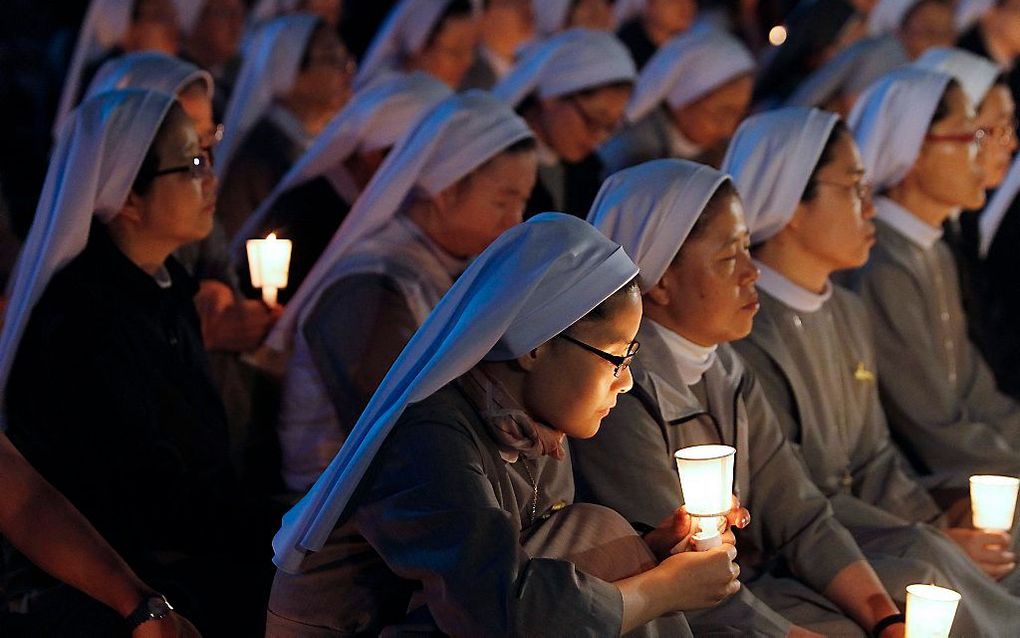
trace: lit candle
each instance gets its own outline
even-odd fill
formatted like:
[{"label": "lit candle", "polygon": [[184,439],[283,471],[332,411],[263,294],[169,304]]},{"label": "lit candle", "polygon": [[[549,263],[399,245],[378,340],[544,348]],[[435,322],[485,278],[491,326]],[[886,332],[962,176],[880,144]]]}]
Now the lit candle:
[{"label": "lit candle", "polygon": [[907,587],[906,608],[906,638],[948,638],[961,596],[955,591],[931,585],[915,584]]},{"label": "lit candle", "polygon": [[247,240],[246,245],[252,287],[261,289],[264,302],[271,307],[277,305],[277,290],[287,287],[292,244],[291,240],[280,240],[276,238],[275,233],[271,233],[265,240],[257,239]]},{"label": "lit candle", "polygon": [[974,528],[992,531],[1008,531],[1012,528],[1018,492],[1020,488],[1020,479],[1013,477],[986,475],[976,475],[970,477],[970,489]]},{"label": "lit candle", "polygon": [[725,517],[732,507],[733,464],[736,450],[732,447],[723,445],[703,445],[684,448],[674,453],[686,508],[700,529],[693,536],[696,549],[701,551],[721,544],[721,531],[724,525]]}]

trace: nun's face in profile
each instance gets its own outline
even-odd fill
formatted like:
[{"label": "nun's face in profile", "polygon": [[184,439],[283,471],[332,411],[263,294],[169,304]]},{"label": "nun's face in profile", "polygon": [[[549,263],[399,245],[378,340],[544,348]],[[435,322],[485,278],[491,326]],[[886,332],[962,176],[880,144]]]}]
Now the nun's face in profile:
[{"label": "nun's face in profile", "polygon": [[445,190],[433,199],[429,218],[423,225],[425,232],[448,253],[461,258],[473,257],[479,254],[504,231],[521,222],[525,205],[536,182],[537,170],[537,153],[533,150],[503,152]]},{"label": "nun's face in profile", "polygon": [[623,116],[632,91],[630,86],[607,86],[588,91],[541,100],[538,117],[544,140],[559,158],[568,162],[577,162],[588,156],[614,132]]},{"label": "nun's face in profile", "polygon": [[182,109],[174,108],[170,112],[162,130],[154,143],[159,160],[158,170],[174,169],[180,167],[189,167],[188,171],[173,172],[156,177],[142,199],[139,229],[145,237],[178,247],[202,239],[208,235],[212,228],[215,203],[216,181],[209,165],[190,171],[196,157],[207,159],[201,148],[198,135],[190,119]]},{"label": "nun's face in profile", "polygon": [[129,52],[151,50],[156,50],[175,56],[178,52],[180,43],[180,34],[179,19],[176,7],[172,0],[138,0],[135,7],[134,18],[130,25],[122,43],[125,50]]},{"label": "nun's face in profile", "polygon": [[345,105],[351,96],[351,84],[354,73],[353,61],[333,29],[321,26],[315,30],[308,47],[307,64],[299,73],[287,98],[291,103],[301,105],[307,109],[332,115]]},{"label": "nun's face in profile", "polygon": [[749,251],[749,233],[744,220],[742,204],[736,195],[716,198],[706,210],[710,217],[706,225],[685,241],[678,254],[657,285],[645,294],[649,304],[654,303],[668,318],[669,327],[688,339],[702,346],[710,346],[743,338],[750,333],[758,306],[758,297],[754,284],[760,274],[751,259]]},{"label": "nun's face in profile", "polygon": [[694,102],[672,111],[674,122],[683,136],[692,142],[704,148],[710,148],[729,140],[745,116],[751,100],[753,87],[752,75],[748,74],[730,80]]},{"label": "nun's face in profile", "polygon": [[607,0],[575,0],[569,14],[567,22],[567,28],[573,28],[577,27],[610,32],[614,26],[614,17],[611,3]]},{"label": "nun's face in profile", "polygon": [[814,177],[813,197],[800,203],[792,219],[783,231],[788,239],[796,242],[805,254],[811,255],[831,272],[860,267],[866,262],[875,237],[874,224],[870,221],[874,214],[874,207],[864,180],[865,168],[856,144],[848,131],[839,134],[832,148],[829,162],[817,170]]},{"label": "nun's face in profile", "polygon": [[[602,421],[616,405],[618,394],[629,391],[633,384],[629,367],[623,368],[614,376],[615,365],[567,339],[559,337],[550,340],[531,353],[519,359],[526,372],[523,384],[524,407],[532,417],[573,438],[588,439],[596,434]],[[636,290],[615,295],[607,305],[608,312],[606,318],[581,320],[563,332],[580,342],[610,355],[622,357],[630,352],[639,327],[642,314],[641,298]]]},{"label": "nun's face in profile", "polygon": [[921,3],[909,13],[900,30],[900,37],[909,57],[913,60],[918,58],[928,49],[936,46],[945,47],[952,47],[956,39],[956,32],[953,13],[952,3],[929,0]]},{"label": "nun's face in profile", "polygon": [[977,124],[985,134],[980,156],[985,173],[985,188],[994,188],[1001,184],[1009,168],[1013,153],[1017,150],[1015,106],[1011,93],[1007,86],[997,83],[990,90],[981,104],[977,117]]},{"label": "nun's face in profile", "polygon": [[942,120],[931,126],[918,158],[903,184],[918,189],[927,198],[942,206],[975,209],[983,205],[985,197],[985,176],[979,160],[980,144],[974,111],[961,88],[954,84],[947,90],[946,99],[948,113]]},{"label": "nun's face in profile", "polygon": [[479,33],[477,21],[472,17],[467,15],[455,15],[447,18],[422,50],[409,56],[406,65],[409,70],[419,70],[427,73],[443,82],[456,91],[459,88],[467,72],[474,62]]}]

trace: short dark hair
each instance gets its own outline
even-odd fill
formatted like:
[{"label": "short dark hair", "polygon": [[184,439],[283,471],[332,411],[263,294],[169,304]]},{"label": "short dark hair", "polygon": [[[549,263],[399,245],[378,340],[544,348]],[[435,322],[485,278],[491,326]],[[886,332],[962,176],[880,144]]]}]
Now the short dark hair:
[{"label": "short dark hair", "polygon": [[724,202],[733,197],[737,197],[738,193],[732,181],[728,179],[720,184],[708,201],[692,227],[683,244],[674,256],[670,264],[671,267],[679,262],[683,252],[683,248],[687,243],[700,237],[718,214],[724,210]]},{"label": "short dark hair", "polygon": [[638,277],[636,276],[615,292],[604,300],[576,323],[592,321],[603,321],[607,319],[612,315],[617,304],[622,300],[631,295],[640,296],[641,292],[638,283]]},{"label": "short dark hair", "polygon": [[304,49],[300,60],[299,69],[301,72],[308,70],[311,62],[312,45],[318,35],[325,32],[329,29],[328,25],[320,18],[316,18],[314,26],[307,40],[304,45]]},{"label": "short dark hair", "polygon": [[929,129],[942,121],[949,115],[950,107],[948,98],[951,90],[954,86],[962,91],[962,85],[953,77],[949,81],[939,100],[928,127]]},{"label": "short dark hair", "polygon": [[801,201],[806,202],[815,198],[817,191],[817,175],[821,169],[827,166],[833,161],[835,152],[835,146],[841,135],[849,135],[850,131],[844,121],[840,120],[833,127],[816,164],[810,176],[801,196]]}]

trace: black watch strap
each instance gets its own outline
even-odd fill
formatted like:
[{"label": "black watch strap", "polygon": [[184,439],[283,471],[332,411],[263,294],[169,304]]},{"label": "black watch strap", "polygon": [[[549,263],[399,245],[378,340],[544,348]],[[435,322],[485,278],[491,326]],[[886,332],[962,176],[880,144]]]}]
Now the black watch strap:
[{"label": "black watch strap", "polygon": [[157,620],[167,617],[173,610],[173,608],[164,596],[158,594],[145,598],[124,620],[129,632],[134,631],[137,627],[146,622],[152,620]]},{"label": "black watch strap", "polygon": [[883,631],[892,625],[906,622],[905,614],[901,613],[896,613],[885,617],[877,622],[871,631],[871,635],[874,638],[880,638]]}]

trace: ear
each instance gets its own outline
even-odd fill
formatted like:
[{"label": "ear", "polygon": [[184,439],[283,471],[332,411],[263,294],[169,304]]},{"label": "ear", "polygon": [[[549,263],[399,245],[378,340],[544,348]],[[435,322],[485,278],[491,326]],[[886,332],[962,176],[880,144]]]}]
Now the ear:
[{"label": "ear", "polygon": [[789,229],[796,232],[801,228],[805,221],[805,216],[809,213],[808,209],[809,205],[803,201],[799,201],[791,218],[781,232],[783,232]]},{"label": "ear", "polygon": [[453,207],[459,196],[459,190],[462,180],[458,180],[435,195],[431,199],[432,206],[433,210],[441,214]]},{"label": "ear", "polygon": [[669,267],[667,271],[653,287],[643,294],[643,298],[648,301],[652,305],[665,307],[669,305],[672,297],[671,292],[667,284],[666,279],[669,272]]},{"label": "ear", "polygon": [[130,223],[138,224],[142,222],[146,208],[146,203],[144,198],[132,190],[129,193],[128,197],[117,218]]}]

